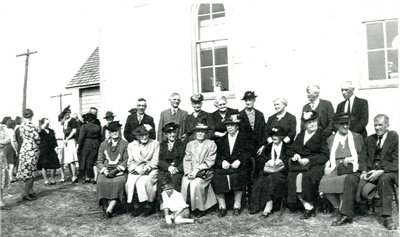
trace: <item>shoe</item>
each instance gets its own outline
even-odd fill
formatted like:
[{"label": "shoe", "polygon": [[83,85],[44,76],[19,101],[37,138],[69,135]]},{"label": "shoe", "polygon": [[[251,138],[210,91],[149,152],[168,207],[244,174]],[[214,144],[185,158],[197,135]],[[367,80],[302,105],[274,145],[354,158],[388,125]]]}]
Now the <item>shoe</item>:
[{"label": "shoe", "polygon": [[59,180],[60,183],[64,183],[65,181],[65,179],[63,178]]},{"label": "shoe", "polygon": [[32,198],[28,196],[24,195],[23,197],[22,195],[22,200],[25,201],[33,201],[33,198]]},{"label": "shoe", "polygon": [[94,179],[92,182],[93,186],[94,185],[97,183]]},{"label": "shoe", "polygon": [[197,218],[201,218],[201,217],[205,216],[206,212],[204,211],[199,211],[196,215]]},{"label": "shoe", "polygon": [[144,217],[148,217],[148,216],[152,215],[152,209],[150,208],[144,208]]},{"label": "shoe", "polygon": [[249,213],[251,215],[257,214],[259,211],[260,210],[250,210]]},{"label": "shoe", "polygon": [[300,219],[308,219],[312,217],[315,217],[316,216],[315,209],[314,207],[312,210],[306,210],[302,216],[301,215]]},{"label": "shoe", "polygon": [[78,178],[74,178],[76,179],[73,179],[72,178],[71,183],[78,183]]},{"label": "shoe", "polygon": [[12,177],[11,183],[17,182],[17,179],[13,178]]},{"label": "shoe", "polygon": [[385,217],[383,220],[383,226],[387,228],[389,230],[396,230],[397,228],[391,217]]},{"label": "shoe", "polygon": [[227,210],[223,208],[221,209],[219,209],[218,217],[221,217],[219,218],[226,216],[227,212]]},{"label": "shoe", "polygon": [[11,208],[7,206],[4,205],[0,207],[0,209],[4,211],[5,210],[11,210]]},{"label": "shoe", "polygon": [[55,185],[56,183],[56,181],[55,180],[51,180],[49,184],[51,185]]},{"label": "shoe", "polygon": [[32,194],[28,194],[28,198],[29,197],[32,199],[36,199],[37,198],[37,194],[35,193],[30,193]]},{"label": "shoe", "polygon": [[335,226],[340,226],[348,223],[352,223],[352,221],[353,221],[351,217],[344,215],[342,215],[330,225]]},{"label": "shoe", "polygon": [[241,214],[241,210],[238,208],[234,208],[233,211],[233,216],[239,216]]},{"label": "shoe", "polygon": [[339,219],[341,216],[341,215],[338,209],[335,208],[333,212],[331,213],[330,217],[335,219]]},{"label": "shoe", "polygon": [[270,214],[269,212],[264,212],[258,217],[261,218],[268,218]]},{"label": "shoe", "polygon": [[44,184],[44,185],[48,186],[46,185],[50,185],[49,181],[45,181]]},{"label": "shoe", "polygon": [[140,208],[133,208],[133,209],[130,214],[131,217],[136,217],[142,214],[143,210]]}]

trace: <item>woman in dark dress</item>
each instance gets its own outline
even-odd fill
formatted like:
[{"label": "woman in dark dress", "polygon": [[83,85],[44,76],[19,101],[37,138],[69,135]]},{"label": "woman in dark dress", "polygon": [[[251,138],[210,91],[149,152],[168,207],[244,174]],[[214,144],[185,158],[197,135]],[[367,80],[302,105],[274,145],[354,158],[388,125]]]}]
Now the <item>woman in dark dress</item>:
[{"label": "woman in dark dress", "polygon": [[100,171],[97,183],[97,195],[99,204],[103,207],[103,218],[111,218],[113,215],[113,209],[117,203],[123,201],[125,193],[126,171],[128,156],[127,148],[129,143],[121,139],[121,133],[120,129],[122,125],[117,121],[112,121],[107,127],[110,137],[110,138],[101,143],[98,156],[97,166]]},{"label": "woman in dark dress", "polygon": [[295,205],[298,198],[306,211],[304,213],[301,217],[301,219],[308,219],[313,216],[315,216],[315,209],[313,203],[318,194],[318,185],[324,173],[324,166],[329,156],[329,152],[327,147],[326,140],[322,133],[322,129],[318,129],[318,114],[316,111],[304,112],[302,119],[305,123],[305,129],[300,132],[289,149],[288,153],[289,161],[288,186],[288,196],[287,201],[289,205]]},{"label": "woman in dark dress", "polygon": [[183,174],[183,168],[182,161],[185,154],[185,145],[180,140],[176,140],[177,134],[177,130],[180,126],[172,122],[167,124],[162,128],[162,132],[164,133],[168,140],[160,144],[158,170],[157,193],[158,199],[161,204],[162,200],[161,196],[162,190],[162,185],[165,175],[167,174],[171,177],[171,181],[173,186],[176,191],[181,192],[181,185]]},{"label": "woman in dark dress", "polygon": [[[90,182],[90,178],[93,178],[92,183],[95,184],[97,180],[97,168],[94,168],[97,160],[99,146],[101,138],[101,127],[95,124],[96,117],[94,114],[88,113],[84,115],[84,119],[88,122],[82,126],[79,133],[78,146],[78,151],[80,150],[81,157],[79,167],[82,177],[86,177],[81,181],[84,183]],[[93,168],[94,177],[90,174]]]},{"label": "woman in dark dress", "polygon": [[261,216],[267,218],[272,212],[274,203],[282,199],[286,190],[284,190],[286,183],[288,163],[288,158],[287,154],[289,145],[283,142],[283,138],[287,137],[287,133],[284,128],[277,126],[268,131],[274,141],[267,145],[257,164],[260,168],[260,173],[254,181],[252,189],[252,194],[253,194],[250,205],[250,214],[254,214],[263,209]]},{"label": "woman in dark dress", "polygon": [[215,135],[214,139],[215,141],[219,138],[223,137],[227,132],[226,126],[223,122],[224,119],[228,118],[233,114],[237,114],[240,112],[236,109],[234,109],[227,107],[228,103],[227,99],[225,96],[221,96],[216,99],[214,103],[215,107],[219,108],[214,112],[212,113],[212,117],[214,122],[215,128]]},{"label": "woman in dark dress", "polygon": [[[57,169],[61,167],[55,148],[57,147],[57,141],[55,135],[54,130],[49,128],[49,120],[46,118],[42,118],[39,122],[39,126],[41,127],[41,131],[39,132],[40,140],[40,147],[39,145],[40,152],[37,169],[42,171],[43,176],[45,185],[52,185],[56,184],[54,179],[55,175]],[[47,169],[51,169],[50,176],[50,182],[47,176]]]}]

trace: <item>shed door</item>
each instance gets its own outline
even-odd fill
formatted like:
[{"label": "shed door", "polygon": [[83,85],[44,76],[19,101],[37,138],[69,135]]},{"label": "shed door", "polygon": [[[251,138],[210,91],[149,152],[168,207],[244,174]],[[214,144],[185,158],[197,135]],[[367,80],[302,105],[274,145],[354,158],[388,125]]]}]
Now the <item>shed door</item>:
[{"label": "shed door", "polygon": [[80,110],[81,114],[84,114],[88,112],[91,107],[94,107],[101,111],[100,107],[101,105],[101,100],[100,87],[98,86],[96,87],[84,88],[80,89]]}]

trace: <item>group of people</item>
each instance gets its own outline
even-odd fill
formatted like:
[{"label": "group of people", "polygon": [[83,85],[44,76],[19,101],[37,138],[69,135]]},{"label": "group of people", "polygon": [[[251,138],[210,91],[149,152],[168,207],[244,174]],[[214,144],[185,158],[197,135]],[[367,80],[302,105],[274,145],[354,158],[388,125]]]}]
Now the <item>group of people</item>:
[{"label": "group of people", "polygon": [[[368,101],[354,96],[355,89],[351,82],[342,82],[341,90],[344,100],[334,109],[331,102],[319,98],[320,88],[316,85],[309,85],[306,90],[309,101],[302,109],[300,132],[296,131],[297,124],[295,116],[286,111],[287,102],[283,97],[272,100],[276,112],[266,120],[262,112],[254,108],[257,95],[252,91],[246,91],[242,99],[246,107],[241,111],[229,108],[227,97],[221,96],[215,100],[216,112],[209,113],[202,110],[203,96],[197,93],[190,98],[194,110],[192,114],[179,108],[181,100],[179,93],[172,93],[169,99],[172,107],[161,112],[157,132],[153,118],[145,113],[147,102],[144,98],[138,99],[136,108],[131,109],[122,133],[122,123],[113,120],[115,116],[110,110],[106,114],[107,125],[101,127],[95,108],[83,116],[85,121],[81,124],[68,107],[59,115],[59,120],[64,127],[64,140],[62,164],[70,164],[73,183],[78,182],[75,163],[79,161],[79,167],[83,182],[97,182],[98,203],[103,207],[103,216],[108,219],[114,215],[113,210],[118,202],[127,201],[131,217],[151,215],[155,203],[160,204],[156,207],[164,211],[166,223],[194,223],[190,216],[202,217],[212,207],[218,203],[218,216],[223,218],[231,207],[233,215],[240,215],[246,203],[251,214],[261,213],[260,218],[268,218],[284,201],[291,211],[299,207],[304,211],[300,219],[309,219],[316,215],[316,200],[320,197],[326,198],[333,206],[335,218],[331,225],[338,226],[352,222],[356,203],[364,203],[380,194],[382,224],[389,230],[397,228],[391,218],[393,193],[398,184],[398,134],[389,130],[389,117],[384,114],[377,114],[373,120],[376,133],[368,136],[365,128],[369,122]],[[33,179],[25,179],[33,175],[37,162],[33,161],[40,147],[55,148],[50,138],[42,138],[31,122],[32,115],[24,112],[24,121],[20,126],[20,133],[23,138],[22,149],[19,153],[19,172],[27,185],[23,198],[31,198]],[[53,136],[48,127],[48,121],[42,121],[41,130],[47,131],[49,137]],[[0,133],[1,144],[7,144],[7,133]],[[43,165],[44,168],[55,169],[60,165],[52,166]],[[24,165],[30,158],[31,166]],[[29,152],[24,151],[24,143],[27,150],[29,145]],[[54,176],[51,172],[50,184]]]}]

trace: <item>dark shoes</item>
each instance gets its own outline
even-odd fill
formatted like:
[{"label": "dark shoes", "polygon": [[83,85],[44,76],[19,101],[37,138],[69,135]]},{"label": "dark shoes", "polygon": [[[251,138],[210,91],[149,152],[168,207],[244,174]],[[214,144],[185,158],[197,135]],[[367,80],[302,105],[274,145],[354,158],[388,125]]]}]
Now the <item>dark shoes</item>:
[{"label": "dark shoes", "polygon": [[131,217],[136,217],[142,214],[143,213],[143,209],[141,208],[133,208],[130,214]]},{"label": "dark shoes", "polygon": [[340,226],[348,223],[352,223],[353,219],[350,217],[345,215],[341,215],[338,219],[331,223],[333,224],[330,225],[335,226]]},{"label": "dark shoes", "polygon": [[144,208],[144,217],[148,217],[148,216],[152,215],[152,209],[150,208]]},{"label": "dark shoes", "polygon": [[385,227],[389,230],[396,230],[397,228],[391,217],[384,217],[383,219],[383,223],[382,223],[384,227]]},{"label": "dark shoes", "polygon": [[31,198],[30,195],[24,195],[23,197],[22,195],[22,200],[25,201],[33,201],[34,199],[35,198]]},{"label": "dark shoes", "polygon": [[78,183],[78,178],[74,178],[76,179],[73,179],[72,178],[71,183]]},{"label": "dark shoes", "polygon": [[259,217],[260,218],[268,218],[270,215],[271,214],[267,212],[263,212]]},{"label": "dark shoes", "polygon": [[200,218],[204,216],[205,216],[206,212],[204,211],[198,211],[195,215],[195,217]]},{"label": "dark shoes", "polygon": [[239,216],[241,212],[242,211],[238,208],[234,208],[233,211],[233,216]]},{"label": "dark shoes", "polygon": [[315,217],[316,216],[315,209],[314,207],[312,210],[306,210],[304,214],[299,218],[302,219],[308,219],[312,217]]},{"label": "dark shoes", "polygon": [[218,217],[221,217],[219,218],[226,216],[227,212],[227,210],[225,209],[219,209]]}]

